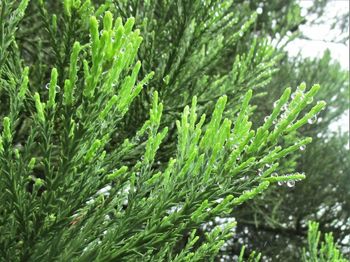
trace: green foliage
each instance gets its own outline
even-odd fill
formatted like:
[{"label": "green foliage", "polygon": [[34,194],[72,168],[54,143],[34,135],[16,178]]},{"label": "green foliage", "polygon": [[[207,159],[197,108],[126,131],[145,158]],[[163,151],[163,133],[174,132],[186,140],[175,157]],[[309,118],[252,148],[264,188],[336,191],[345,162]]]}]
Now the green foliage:
[{"label": "green foliage", "polygon": [[[343,252],[347,252],[347,237],[350,232],[348,220],[349,216],[349,186],[347,182],[349,178],[349,151],[344,145],[348,144],[348,133],[340,134],[336,133],[330,134],[328,126],[338,119],[349,107],[349,102],[347,94],[349,86],[348,72],[341,69],[339,63],[333,62],[328,51],[321,58],[313,59],[306,59],[299,56],[295,58],[286,57],[281,62],[279,74],[274,77],[269,88],[269,96],[255,99],[258,109],[253,116],[256,121],[261,121],[273,105],[274,101],[283,91],[280,86],[294,85],[304,80],[308,84],[318,82],[322,87],[315,97],[327,101],[327,107],[317,115],[317,119],[313,119],[312,124],[303,126],[298,132],[297,137],[310,136],[314,139],[307,147],[301,147],[299,152],[295,152],[292,157],[287,157],[280,162],[279,169],[286,173],[296,170],[300,172],[305,172],[306,178],[303,183],[289,188],[290,184],[268,192],[261,198],[248,205],[244,205],[235,216],[238,223],[237,234],[236,238],[239,239],[247,235],[246,230],[250,231],[244,242],[250,250],[264,250],[263,254],[269,257],[291,261],[300,259],[302,253],[294,251],[304,246],[308,220],[317,220],[323,231],[332,232],[339,246]],[[236,251],[241,245],[236,244]],[[285,248],[287,243],[291,248]]]},{"label": "green foliage", "polygon": [[324,239],[320,246],[320,240],[321,234],[318,230],[319,226],[317,222],[309,222],[308,241],[308,250],[303,249],[303,260],[307,262],[325,261],[330,262],[336,261],[339,262],[346,262],[347,260],[343,257],[341,253],[337,247],[334,243],[334,239],[333,238],[332,233],[326,233]]},{"label": "green foliage", "polygon": [[252,252],[247,259],[248,260],[245,260],[243,259],[245,251],[246,246],[243,246],[240,253],[238,260],[240,262],[248,261],[248,262],[252,261],[259,262],[261,257],[261,253],[260,253],[256,255],[255,251]]},{"label": "green foliage", "polygon": [[3,0],[5,1],[1,1],[0,6],[1,13],[0,16],[0,49],[0,75],[2,74],[3,66],[7,63],[8,54],[10,53],[12,48],[19,48],[15,44],[14,38],[17,28],[18,24],[22,19],[29,0],[15,1]]},{"label": "green foliage", "polygon": [[[0,199],[2,206],[0,213],[0,258],[8,261],[214,261],[236,230],[236,222],[221,224],[205,233],[203,227],[216,218],[226,218],[236,213],[247,202],[257,198],[278,184],[293,183],[306,177],[302,172],[283,172],[283,159],[293,156],[300,148],[312,142],[312,138],[298,136],[297,132],[325,107],[325,101],[312,102],[321,88],[314,84],[309,90],[303,82],[294,92],[291,88],[284,88],[273,109],[267,110],[264,123],[255,120],[256,107],[252,101],[264,95],[261,90],[270,83],[282,56],[271,44],[267,37],[258,37],[257,32],[274,35],[265,27],[269,21],[258,22],[255,7],[246,3],[223,1],[106,1],[102,4],[90,1],[66,0],[62,1],[2,1],[1,8],[2,39],[0,63],[1,92],[0,181]],[[294,3],[287,13],[284,30],[300,22],[300,10]],[[262,255],[252,252],[247,261],[258,261]],[[243,247],[239,260],[243,261],[245,252]]]},{"label": "green foliage", "polygon": [[[213,106],[213,102],[223,95],[227,95],[229,106],[233,112],[237,112],[240,98],[248,89],[257,89],[267,85],[275,71],[274,66],[279,58],[270,44],[266,39],[254,37],[248,40],[249,46],[239,46],[243,38],[248,38],[247,33],[252,30],[257,18],[257,13],[246,4],[237,4],[230,1],[152,1],[113,1],[116,13],[125,19],[131,16],[137,17],[135,26],[140,29],[145,40],[137,56],[143,61],[142,75],[151,70],[155,72],[155,76],[150,83],[148,88],[143,90],[142,97],[135,102],[134,111],[138,114],[130,114],[129,125],[141,124],[147,117],[146,110],[140,110],[148,107],[153,90],[157,90],[164,101],[164,123],[168,124],[172,134],[174,127],[174,115],[178,116],[186,105],[190,103],[193,96],[198,95],[198,107],[201,112],[209,113]],[[166,143],[174,143],[176,137],[171,136]],[[221,65],[230,63],[224,67]],[[178,99],[173,99],[175,95]]]}]

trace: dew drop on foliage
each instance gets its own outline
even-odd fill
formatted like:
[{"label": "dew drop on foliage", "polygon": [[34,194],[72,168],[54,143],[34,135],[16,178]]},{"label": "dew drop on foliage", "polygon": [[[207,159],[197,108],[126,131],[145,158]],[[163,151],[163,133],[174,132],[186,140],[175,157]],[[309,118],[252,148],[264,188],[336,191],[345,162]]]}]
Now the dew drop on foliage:
[{"label": "dew drop on foliage", "polygon": [[295,185],[295,181],[293,180],[291,180],[287,182],[287,186],[290,187],[294,187]]},{"label": "dew drop on foliage", "polygon": [[264,122],[267,122],[269,118],[269,116],[267,116],[264,118]]},{"label": "dew drop on foliage", "polygon": [[101,125],[102,130],[103,129],[107,128],[107,123],[105,120]]},{"label": "dew drop on foliage", "polygon": [[308,123],[311,124],[312,124],[316,123],[317,119],[317,117],[315,114],[314,116],[308,119]]},{"label": "dew drop on foliage", "polygon": [[[56,86],[56,93],[59,93],[60,92],[60,88],[57,84]],[[45,85],[45,89],[49,90],[50,86],[50,83],[48,83]]]},{"label": "dew drop on foliage", "polygon": [[303,145],[302,145],[298,148],[302,151],[303,151],[307,148]]},{"label": "dew drop on foliage", "polygon": [[313,97],[311,97],[307,99],[306,102],[307,104],[311,104],[313,101]]}]

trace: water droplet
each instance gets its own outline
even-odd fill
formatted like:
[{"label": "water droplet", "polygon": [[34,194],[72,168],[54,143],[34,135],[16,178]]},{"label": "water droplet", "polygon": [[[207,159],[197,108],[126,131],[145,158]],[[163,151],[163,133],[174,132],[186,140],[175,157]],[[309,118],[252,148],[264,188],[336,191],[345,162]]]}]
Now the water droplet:
[{"label": "water droplet", "polygon": [[270,164],[266,163],[265,166],[266,168],[270,168],[272,166]]},{"label": "water droplet", "polygon": [[101,128],[104,129],[107,127],[107,123],[105,121],[101,124]]},{"label": "water droplet", "polygon": [[286,103],[285,105],[283,105],[281,109],[284,111],[285,111],[289,108],[288,107]]},{"label": "water droplet", "polygon": [[262,176],[263,172],[263,170],[262,169],[258,169],[258,176]]},{"label": "water droplet", "polygon": [[256,10],[257,14],[262,14],[263,13],[263,9],[260,7],[259,6]]},{"label": "water droplet", "polygon": [[296,95],[294,92],[291,96],[292,99],[294,99]]},{"label": "water droplet", "polygon": [[280,187],[281,185],[282,187],[283,183],[282,181],[278,181],[277,183]]},{"label": "water droplet", "polygon": [[274,102],[273,105],[274,108],[277,107],[277,106],[279,102],[279,100],[278,100]]},{"label": "water droplet", "polygon": [[240,161],[240,157],[238,157],[237,156],[236,161]]},{"label": "water droplet", "polygon": [[305,145],[302,145],[298,148],[302,151],[304,151],[306,149]]},{"label": "water droplet", "polygon": [[[56,93],[59,93],[60,92],[60,88],[57,84],[56,86]],[[45,85],[45,89],[49,90],[50,86],[50,83],[48,83]]]},{"label": "water droplet", "polygon": [[287,186],[290,187],[294,187],[295,185],[295,181],[293,180],[291,180],[287,182]]},{"label": "water droplet", "polygon": [[267,122],[269,118],[269,116],[267,116],[264,118],[264,122]]},{"label": "water droplet", "polygon": [[275,172],[271,174],[271,177],[277,177],[279,175]]},{"label": "water droplet", "polygon": [[311,124],[312,124],[316,123],[317,119],[317,117],[315,114],[314,116],[309,119],[308,118],[308,123]]},{"label": "water droplet", "polygon": [[306,101],[307,104],[311,104],[313,101],[313,97],[309,97]]}]

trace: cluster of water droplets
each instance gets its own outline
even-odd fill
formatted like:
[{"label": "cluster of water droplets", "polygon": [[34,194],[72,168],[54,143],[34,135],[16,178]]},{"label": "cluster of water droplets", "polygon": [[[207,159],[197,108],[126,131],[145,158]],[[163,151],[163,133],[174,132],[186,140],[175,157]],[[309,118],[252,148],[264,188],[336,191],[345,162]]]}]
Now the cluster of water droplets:
[{"label": "cluster of water droplets", "polygon": [[[288,185],[286,186],[291,188],[294,187],[297,181],[301,181],[298,179],[294,180],[282,181],[278,181],[277,183],[279,186]],[[270,176],[274,176],[274,177],[278,176],[277,173],[274,173]],[[286,174],[285,177],[288,177],[292,175],[293,174]]]},{"label": "cluster of water droplets", "polygon": [[[282,119],[287,117],[288,115],[288,105],[286,104],[284,104],[281,108],[282,113],[281,116]],[[299,89],[296,89],[298,90],[291,95],[292,100],[295,99],[295,98],[298,93],[301,95],[301,99],[304,99],[304,92]],[[318,119],[317,114],[307,120],[308,124],[314,124],[316,123]],[[313,101],[313,97],[309,97],[306,102],[307,104],[311,104]],[[278,100],[274,102],[273,106],[276,107],[277,107],[279,100]],[[268,116],[263,120],[266,122],[268,120],[269,116]],[[276,124],[277,121],[275,120],[274,119],[273,124]]]},{"label": "cluster of water droplets", "polygon": [[[282,119],[283,119],[287,117],[289,112],[288,111],[288,106],[289,105],[285,104],[281,107],[281,113],[282,111],[281,118]],[[274,108],[278,106],[279,100],[278,100],[274,102],[273,106]],[[278,121],[277,120],[276,118],[274,121],[273,119],[273,124],[276,125]],[[266,116],[264,120],[266,122],[269,118],[271,116]]]},{"label": "cluster of water droplets", "polygon": [[182,209],[183,205],[181,204],[173,206],[166,211],[168,215],[170,215],[176,212],[178,212]]},{"label": "cluster of water droplets", "polygon": [[264,168],[268,169],[272,166],[270,165],[272,164],[266,163],[264,167],[262,167],[257,170],[259,172],[257,174],[259,177],[263,175],[265,171]]}]

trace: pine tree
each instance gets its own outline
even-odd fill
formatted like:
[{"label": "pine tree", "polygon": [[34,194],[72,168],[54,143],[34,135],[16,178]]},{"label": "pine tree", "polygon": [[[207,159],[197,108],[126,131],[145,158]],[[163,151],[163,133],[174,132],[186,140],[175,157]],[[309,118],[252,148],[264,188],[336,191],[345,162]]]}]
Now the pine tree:
[{"label": "pine tree", "polygon": [[[234,4],[230,1],[106,1],[102,3],[76,0],[54,1],[5,0],[0,3],[0,50],[1,108],[2,130],[0,138],[0,198],[2,205],[0,215],[0,258],[7,261],[212,261],[235,231],[236,222],[223,224],[203,234],[203,226],[215,218],[229,217],[242,204],[273,188],[276,183],[293,183],[306,177],[297,172],[286,175],[275,172],[284,159],[312,141],[309,137],[298,138],[295,133],[324,108],[326,102],[313,100],[320,88],[319,84],[308,87],[303,83],[296,88],[286,88],[275,102],[274,108],[268,112],[264,123],[252,122],[256,108],[251,101],[262,95],[260,89],[270,83],[280,56],[267,40],[255,37],[252,30],[258,14],[246,2]],[[250,259],[259,260],[260,255],[253,252]],[[294,18],[291,13],[288,23],[293,26]],[[243,248],[240,256],[242,261],[245,252]],[[233,58],[227,63],[227,56]]]}]

